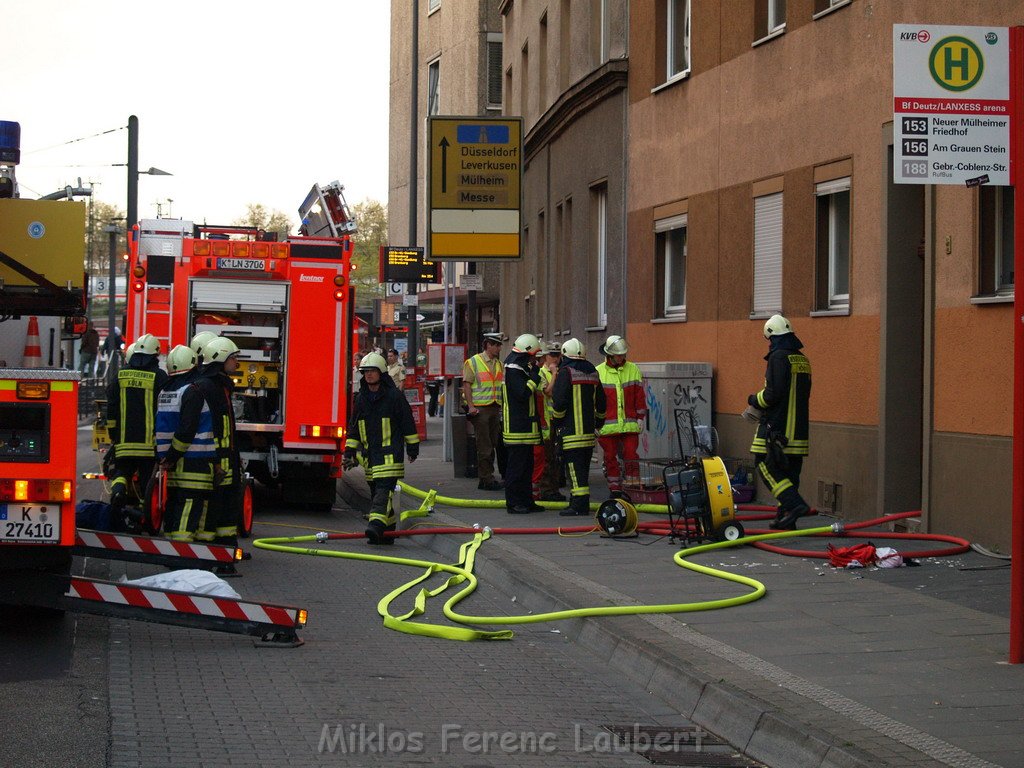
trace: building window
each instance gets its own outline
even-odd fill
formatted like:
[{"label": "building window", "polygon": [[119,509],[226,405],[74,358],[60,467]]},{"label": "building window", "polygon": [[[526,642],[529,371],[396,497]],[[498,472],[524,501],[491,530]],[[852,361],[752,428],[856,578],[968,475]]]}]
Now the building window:
[{"label": "building window", "polygon": [[600,185],[592,188],[591,194],[592,210],[592,243],[594,259],[591,306],[595,307],[594,325],[604,327],[607,323],[607,264],[608,252],[607,233],[608,215],[607,208],[608,202],[607,185]]},{"label": "building window", "polygon": [[1012,295],[1014,290],[1014,188],[1007,186],[981,186],[979,196],[979,295]]},{"label": "building window", "polygon": [[850,268],[850,178],[846,177],[817,184],[815,189],[816,199],[816,228],[817,306],[823,310],[848,310],[850,305],[849,290]]},{"label": "building window", "polygon": [[441,0],[428,0],[428,14],[431,13],[439,8],[441,4]]},{"label": "building window", "polygon": [[757,40],[769,36],[781,31],[785,28],[786,20],[786,0],[755,0],[754,10],[755,14],[755,35]]},{"label": "building window", "polygon": [[666,78],[670,79],[689,72],[690,68],[690,0],[667,0],[667,65]]},{"label": "building window", "polygon": [[488,33],[486,46],[487,60],[487,109],[500,109],[502,105],[502,54],[503,42],[501,33]]},{"label": "building window", "polygon": [[437,115],[440,111],[439,103],[440,95],[440,60],[436,59],[428,64],[428,92],[427,111],[428,115]]},{"label": "building window", "polygon": [[519,96],[520,106],[519,114],[525,118],[527,116],[528,100],[530,92],[529,83],[529,44],[522,46],[521,55],[520,86]]},{"label": "building window", "polygon": [[686,275],[688,214],[683,214],[655,221],[655,255],[660,281],[661,306],[659,316],[669,318],[685,318],[686,310]]},{"label": "building window", "polygon": [[852,0],[814,0],[813,16],[817,16],[826,12],[834,8],[849,4]]},{"label": "building window", "polygon": [[543,114],[547,107],[547,83],[549,75],[548,70],[548,18],[546,12],[540,19],[539,39],[538,78],[539,114]]},{"label": "building window", "polygon": [[559,48],[558,52],[559,60],[558,64],[559,70],[559,91],[564,91],[568,88],[570,79],[571,26],[571,13],[570,0],[561,0],[559,23]]},{"label": "building window", "polygon": [[780,192],[757,197],[754,201],[754,276],[752,317],[767,317],[782,310],[783,205],[783,194]]}]

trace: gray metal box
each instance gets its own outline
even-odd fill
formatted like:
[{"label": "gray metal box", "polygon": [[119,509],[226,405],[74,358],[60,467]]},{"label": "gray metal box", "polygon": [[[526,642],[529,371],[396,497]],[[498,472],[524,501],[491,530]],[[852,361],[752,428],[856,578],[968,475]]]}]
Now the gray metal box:
[{"label": "gray metal box", "polygon": [[675,410],[679,408],[692,410],[697,424],[710,426],[712,422],[712,365],[708,363],[686,362],[647,362],[638,364],[644,377],[644,384],[648,408],[648,416],[640,437],[639,456],[646,459],[669,458],[679,458],[679,442],[676,427]]}]

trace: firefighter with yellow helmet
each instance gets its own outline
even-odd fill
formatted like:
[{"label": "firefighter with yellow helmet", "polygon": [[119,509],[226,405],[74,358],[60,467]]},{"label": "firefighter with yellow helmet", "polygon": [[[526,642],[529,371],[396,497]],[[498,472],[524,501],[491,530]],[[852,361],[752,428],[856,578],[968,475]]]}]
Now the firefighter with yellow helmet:
[{"label": "firefighter with yellow helmet", "polygon": [[535,364],[536,355],[541,349],[541,343],[535,335],[527,333],[521,335],[515,340],[512,351],[505,360],[502,386],[503,426],[502,436],[507,454],[505,477],[506,510],[511,514],[520,514],[543,510],[533,499],[532,492],[532,481],[534,458],[534,446],[540,445],[541,441],[536,395],[540,382],[540,377]]},{"label": "firefighter with yellow helmet", "polygon": [[419,437],[409,402],[388,374],[387,362],[382,355],[374,352],[363,357],[357,368],[362,375],[358,393],[354,396],[353,412],[349,423],[343,465],[348,470],[360,463],[364,466],[371,493],[371,504],[368,525],[365,532],[370,545],[393,544],[395,539],[384,534],[396,528],[397,517],[392,505],[392,497],[398,481],[404,477],[404,458],[407,454],[410,462],[416,461],[419,451]]},{"label": "firefighter with yellow helmet", "polygon": [[624,476],[627,481],[635,481],[638,476],[639,457],[638,453],[639,437],[647,411],[646,397],[642,373],[637,365],[627,359],[628,345],[625,339],[618,335],[610,335],[600,349],[606,360],[596,367],[606,398],[605,425],[599,430],[598,439],[604,454],[604,473],[613,497],[622,494]]}]

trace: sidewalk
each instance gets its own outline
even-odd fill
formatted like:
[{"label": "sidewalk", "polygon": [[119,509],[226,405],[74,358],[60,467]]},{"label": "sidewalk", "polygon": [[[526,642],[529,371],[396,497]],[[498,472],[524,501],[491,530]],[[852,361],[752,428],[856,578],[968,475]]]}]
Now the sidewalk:
[{"label": "sidewalk", "polygon": [[[720,611],[562,621],[551,625],[589,649],[600,662],[629,675],[689,718],[773,768],[824,766],[962,766],[969,768],[1024,766],[1024,666],[1008,666],[1009,566],[973,552],[953,557],[923,559],[919,568],[836,570],[820,559],[785,557],[746,546],[696,556],[693,561],[758,579],[768,587],[764,599]],[[537,612],[589,606],[691,602],[743,594],[744,587],[685,571],[671,561],[679,546],[650,536],[616,540],[591,536],[498,536],[485,543],[478,553],[476,571],[483,589],[492,588],[516,599],[510,610]],[[429,419],[430,436],[415,464],[407,465],[407,483],[457,498],[503,499],[503,494],[478,491],[475,479],[453,479],[453,464],[441,461],[440,419]],[[555,511],[513,516],[500,509],[437,507],[429,519],[440,525],[467,524],[496,527],[548,527],[584,524],[589,518],[562,518]],[[463,537],[433,536],[416,539],[451,561]],[[591,471],[592,501],[608,497],[598,463]],[[361,505],[359,481],[339,484],[350,504]],[[825,540],[796,538],[786,543],[821,551]],[[897,549],[934,549],[930,542],[898,542]],[[800,527],[817,527],[833,521],[823,516],[801,520]],[[419,501],[402,493],[401,509],[418,507]],[[747,532],[766,523],[749,522]]]}]

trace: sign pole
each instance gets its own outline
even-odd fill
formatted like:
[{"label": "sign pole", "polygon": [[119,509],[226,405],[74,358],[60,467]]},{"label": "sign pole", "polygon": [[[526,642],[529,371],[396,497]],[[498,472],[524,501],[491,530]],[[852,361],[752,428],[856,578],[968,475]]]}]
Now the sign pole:
[{"label": "sign pole", "polygon": [[1011,160],[1014,206],[1014,396],[1012,454],[1013,470],[1011,533],[1011,568],[1009,662],[1015,665],[1024,662],[1024,287],[1016,284],[1024,266],[1024,173],[1021,166],[1024,162],[1024,120],[1021,90],[1024,86],[1024,26],[1011,29],[1010,81],[1013,122],[1011,137]]}]

